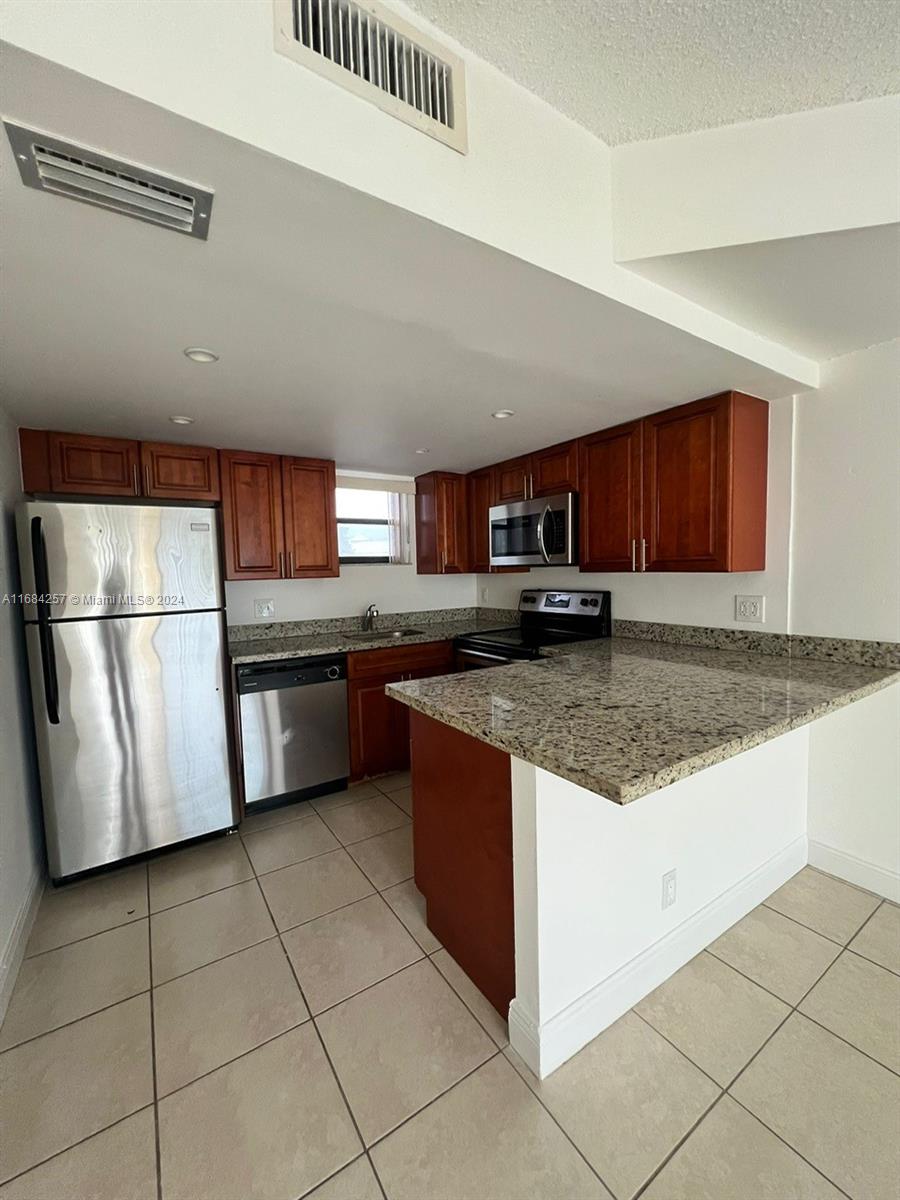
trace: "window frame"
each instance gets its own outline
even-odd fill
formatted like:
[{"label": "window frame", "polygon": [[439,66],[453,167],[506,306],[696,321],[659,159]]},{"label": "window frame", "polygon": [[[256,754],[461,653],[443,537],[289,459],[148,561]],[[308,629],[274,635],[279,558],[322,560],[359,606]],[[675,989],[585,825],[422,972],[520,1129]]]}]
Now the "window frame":
[{"label": "window frame", "polygon": [[[409,530],[410,518],[410,503],[408,493],[387,486],[382,488],[367,488],[358,490],[382,492],[394,498],[392,502],[396,505],[396,518],[368,518],[336,517],[336,524],[338,531],[338,542],[340,546],[340,525],[366,525],[383,527],[387,530],[389,545],[398,547],[398,556],[347,556],[339,554],[339,565],[384,565],[395,566],[408,565],[412,562]],[[342,485],[338,484],[336,490]]]}]

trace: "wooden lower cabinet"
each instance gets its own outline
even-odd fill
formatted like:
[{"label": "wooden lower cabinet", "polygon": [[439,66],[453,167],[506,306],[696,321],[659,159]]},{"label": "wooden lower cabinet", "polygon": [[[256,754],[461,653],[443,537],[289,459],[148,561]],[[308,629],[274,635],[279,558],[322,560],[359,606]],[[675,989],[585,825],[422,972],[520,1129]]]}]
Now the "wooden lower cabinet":
[{"label": "wooden lower cabinet", "polygon": [[506,1021],[515,989],[515,960],[510,756],[506,753],[412,710],[409,715],[412,753],[411,758],[415,819],[413,827],[415,884],[426,900],[428,927]]},{"label": "wooden lower cabinet", "polygon": [[385,692],[386,685],[406,678],[402,672],[348,682],[351,779],[355,780],[406,769],[409,763],[408,711],[405,706],[391,699]]},{"label": "wooden lower cabinet", "polygon": [[409,765],[409,723],[407,707],[392,699],[384,691],[389,683],[450,673],[453,669],[452,642],[442,642],[358,652],[348,654],[348,694],[351,779],[356,780],[406,769]]}]

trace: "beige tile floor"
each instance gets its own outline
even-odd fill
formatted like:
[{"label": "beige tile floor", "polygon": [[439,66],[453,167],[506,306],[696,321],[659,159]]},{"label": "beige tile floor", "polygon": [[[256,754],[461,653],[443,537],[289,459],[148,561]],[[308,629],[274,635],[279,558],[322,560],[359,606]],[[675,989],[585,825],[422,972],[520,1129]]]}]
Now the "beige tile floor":
[{"label": "beige tile floor", "polygon": [[507,1026],[428,930],[412,875],[409,779],[402,774],[334,796],[250,818],[240,832],[45,895],[0,1038],[0,1200],[380,1200],[632,1200],[747,1200],[894,1199],[900,1178],[900,908],[807,867],[548,1079],[537,1081],[508,1045]]}]

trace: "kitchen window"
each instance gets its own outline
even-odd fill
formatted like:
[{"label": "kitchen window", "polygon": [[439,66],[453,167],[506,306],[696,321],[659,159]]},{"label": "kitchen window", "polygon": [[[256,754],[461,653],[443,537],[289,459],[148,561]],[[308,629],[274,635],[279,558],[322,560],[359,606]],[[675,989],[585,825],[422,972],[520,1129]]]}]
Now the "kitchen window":
[{"label": "kitchen window", "polygon": [[376,478],[339,476],[336,491],[336,506],[339,558],[341,564],[390,564],[410,562],[409,531],[409,497],[406,491],[394,490],[400,483]]}]

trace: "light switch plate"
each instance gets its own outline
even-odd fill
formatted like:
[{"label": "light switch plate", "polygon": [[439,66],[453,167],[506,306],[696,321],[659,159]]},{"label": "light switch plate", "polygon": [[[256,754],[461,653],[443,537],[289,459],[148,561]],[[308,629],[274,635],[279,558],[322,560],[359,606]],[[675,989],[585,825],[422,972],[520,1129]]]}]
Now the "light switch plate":
[{"label": "light switch plate", "polygon": [[254,615],[256,619],[270,619],[274,617],[275,613],[275,603],[273,598],[260,598],[254,600]]},{"label": "light switch plate", "polygon": [[762,623],[765,619],[765,597],[758,595],[735,595],[734,617],[735,621]]}]

